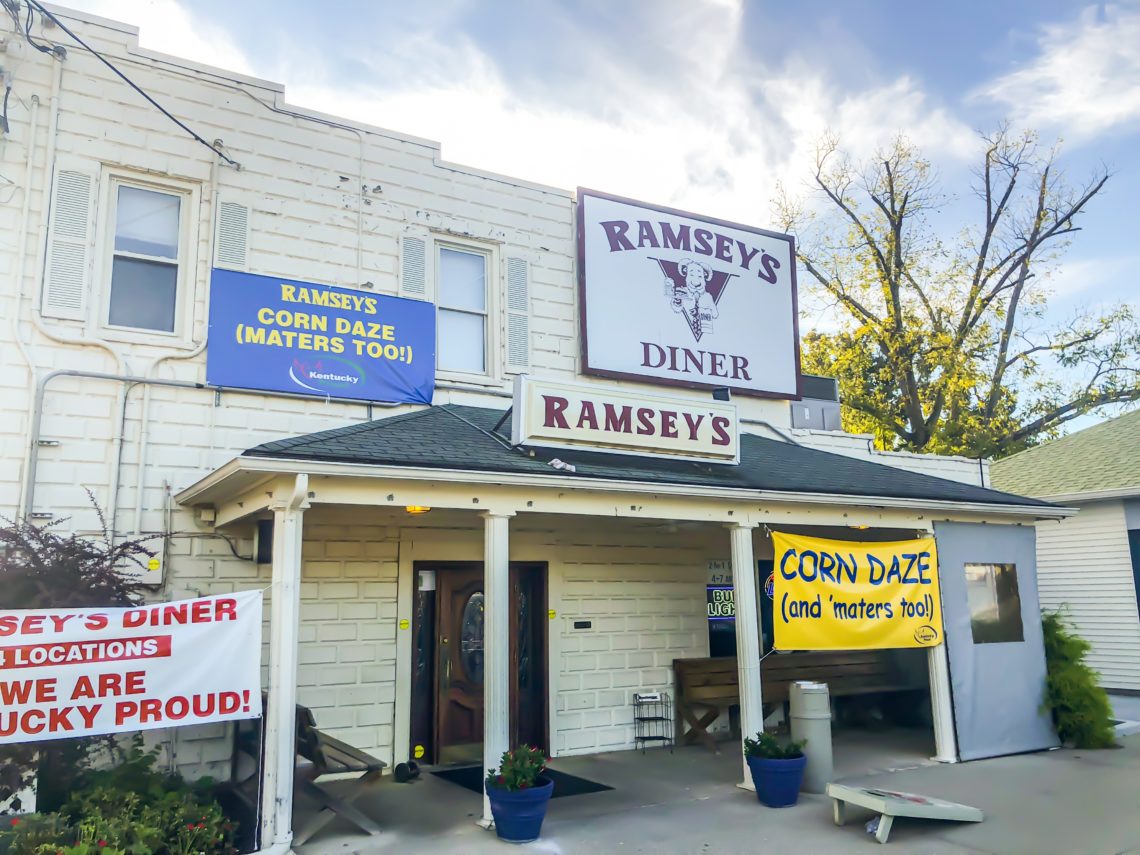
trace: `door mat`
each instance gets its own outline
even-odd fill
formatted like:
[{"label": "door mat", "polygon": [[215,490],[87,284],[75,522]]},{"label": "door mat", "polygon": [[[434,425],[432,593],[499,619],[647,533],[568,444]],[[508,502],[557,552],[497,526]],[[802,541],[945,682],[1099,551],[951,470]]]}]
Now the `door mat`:
[{"label": "door mat", "polygon": [[[609,786],[548,768],[543,774],[554,782],[552,798],[578,795],[614,789]],[[482,793],[485,774],[481,766],[465,766],[441,769],[431,772],[434,775],[478,793]]]}]

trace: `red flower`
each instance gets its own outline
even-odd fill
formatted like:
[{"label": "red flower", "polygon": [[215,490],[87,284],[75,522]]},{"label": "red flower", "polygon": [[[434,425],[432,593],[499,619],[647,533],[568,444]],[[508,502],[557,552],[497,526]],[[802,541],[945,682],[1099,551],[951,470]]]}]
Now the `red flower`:
[{"label": "red flower", "polygon": [[504,776],[500,774],[500,775],[497,776],[496,781],[498,784],[502,784],[505,780]]},{"label": "red flower", "polygon": [[15,817],[13,817],[10,821],[10,825],[14,827],[20,824],[20,819]]},{"label": "red flower", "polygon": [[106,840],[99,840],[97,844],[100,848],[106,847],[108,844]]},{"label": "red flower", "polygon": [[206,827],[205,823],[201,822],[197,824],[197,828],[199,829],[203,829]]},{"label": "red flower", "polygon": [[195,827],[194,823],[187,823],[187,828],[193,831]]}]

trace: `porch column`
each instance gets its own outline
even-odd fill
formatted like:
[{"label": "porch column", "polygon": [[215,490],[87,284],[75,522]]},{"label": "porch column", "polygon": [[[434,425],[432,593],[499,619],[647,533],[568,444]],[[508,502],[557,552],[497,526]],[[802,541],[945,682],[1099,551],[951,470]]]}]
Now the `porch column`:
[{"label": "porch column", "polygon": [[292,835],[293,781],[295,761],[295,709],[297,690],[297,647],[299,623],[302,528],[303,511],[308,507],[308,475],[297,474],[290,498],[273,503],[274,521],[272,552],[272,591],[271,595],[268,703],[265,711],[264,750],[261,785],[260,852],[282,853],[290,851]]},{"label": "porch column", "polygon": [[946,763],[958,763],[958,752],[954,724],[947,653],[945,641],[928,649],[928,663],[932,713],[935,736],[935,761]]},{"label": "porch column", "polygon": [[[763,730],[764,723],[760,669],[760,653],[756,575],[757,571],[753,555],[753,537],[754,523],[735,523],[730,526],[732,570],[734,594],[740,705],[740,720],[742,737],[750,737]],[[746,760],[743,764],[743,788],[754,789]]]},{"label": "porch column", "polygon": [[[498,766],[503,752],[509,750],[510,681],[509,676],[510,652],[509,541],[509,520],[513,512],[490,511],[483,514],[485,543],[484,572],[484,750],[483,771]],[[482,826],[489,828],[493,823],[489,800],[484,789]]]}]

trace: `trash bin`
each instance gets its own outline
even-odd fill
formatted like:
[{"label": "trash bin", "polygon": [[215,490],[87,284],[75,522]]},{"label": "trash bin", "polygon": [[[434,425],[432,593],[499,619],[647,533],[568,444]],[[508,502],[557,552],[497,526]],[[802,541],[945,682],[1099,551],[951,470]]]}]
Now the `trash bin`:
[{"label": "trash bin", "polygon": [[811,793],[823,793],[833,774],[833,762],[831,728],[831,716],[828,687],[825,683],[798,681],[791,684],[789,694],[791,736],[794,741],[806,740],[804,751],[807,758],[802,787],[803,791]]}]

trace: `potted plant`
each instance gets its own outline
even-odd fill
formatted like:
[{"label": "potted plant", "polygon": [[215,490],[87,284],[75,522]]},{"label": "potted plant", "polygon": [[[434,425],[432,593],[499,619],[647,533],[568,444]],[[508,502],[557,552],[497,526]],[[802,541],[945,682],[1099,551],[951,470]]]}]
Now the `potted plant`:
[{"label": "potted plant", "polygon": [[744,737],[744,751],[759,801],[769,807],[785,807],[796,804],[807,759],[802,750],[807,741],[793,741],[782,745],[773,735],[759,731],[755,738]]},{"label": "potted plant", "polygon": [[488,770],[485,785],[498,837],[506,841],[516,843],[530,842],[538,838],[553,789],[553,781],[540,774],[545,770],[546,758],[542,750],[524,745],[503,753],[499,769]]}]

